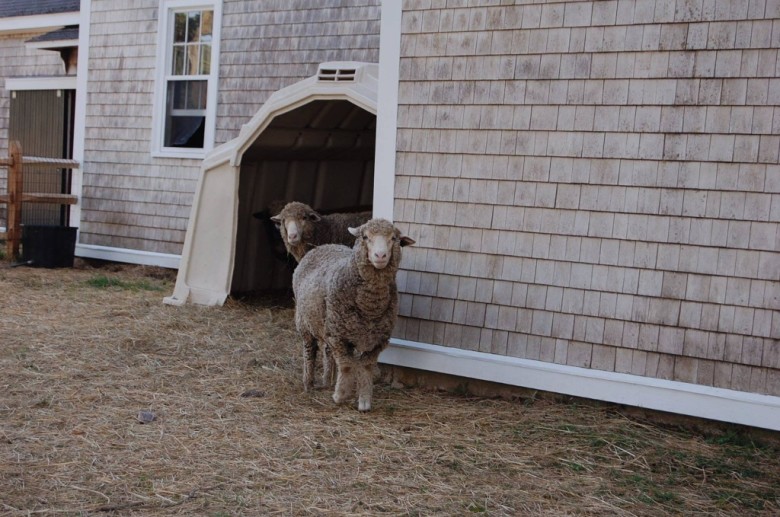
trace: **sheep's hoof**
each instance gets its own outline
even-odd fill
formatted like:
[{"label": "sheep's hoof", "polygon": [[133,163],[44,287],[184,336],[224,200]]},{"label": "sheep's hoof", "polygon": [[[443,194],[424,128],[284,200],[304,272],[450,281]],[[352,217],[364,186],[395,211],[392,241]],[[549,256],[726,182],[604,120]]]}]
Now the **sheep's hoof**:
[{"label": "sheep's hoof", "polygon": [[347,398],[336,393],[335,392],[332,396],[333,401],[337,404],[341,404],[345,402],[346,399]]},{"label": "sheep's hoof", "polygon": [[358,401],[358,410],[362,412],[366,412],[371,410],[371,401],[369,400],[363,400],[361,397]]}]

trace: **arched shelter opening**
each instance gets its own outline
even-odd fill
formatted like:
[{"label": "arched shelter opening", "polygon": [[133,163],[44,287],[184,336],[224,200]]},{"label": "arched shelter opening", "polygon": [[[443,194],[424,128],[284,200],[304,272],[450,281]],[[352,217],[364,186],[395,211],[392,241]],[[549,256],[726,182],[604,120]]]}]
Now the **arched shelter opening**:
[{"label": "arched shelter opening", "polygon": [[204,159],[189,221],[174,293],[163,301],[177,305],[189,302],[207,305],[223,304],[229,294],[289,288],[292,266],[279,255],[280,245],[268,227],[267,218],[288,200],[302,201],[323,212],[371,209],[373,195],[377,84],[377,64],[340,62],[321,64],[316,75],[274,93],[252,119],[242,128],[238,137],[216,148]]}]

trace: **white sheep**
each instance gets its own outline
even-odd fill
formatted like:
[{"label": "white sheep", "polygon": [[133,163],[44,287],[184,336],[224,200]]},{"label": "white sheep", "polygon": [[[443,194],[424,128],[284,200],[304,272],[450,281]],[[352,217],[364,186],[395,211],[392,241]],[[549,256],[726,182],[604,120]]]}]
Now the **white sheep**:
[{"label": "white sheep", "polygon": [[354,237],[347,231],[351,227],[360,226],[371,218],[371,212],[337,213],[322,215],[303,202],[293,202],[287,203],[280,212],[270,219],[277,225],[280,232],[287,251],[298,263],[308,251],[317,246],[324,244],[343,244],[351,247],[354,242]]},{"label": "white sheep", "polygon": [[[340,245],[322,245],[310,251],[300,262],[293,276],[293,289],[296,301],[296,326],[304,342],[304,388],[308,391],[313,385],[314,364],[318,346],[331,353],[337,368],[337,376],[333,399],[337,403],[345,402],[356,384],[359,411],[371,410],[373,383],[373,370],[381,351],[386,347],[396,320],[398,305],[396,274],[401,258],[401,247],[414,244],[414,240],[405,236],[391,223],[383,219],[373,219],[357,228],[349,228],[350,233],[356,238],[353,249]],[[325,358],[325,382],[329,381],[332,367]]]}]

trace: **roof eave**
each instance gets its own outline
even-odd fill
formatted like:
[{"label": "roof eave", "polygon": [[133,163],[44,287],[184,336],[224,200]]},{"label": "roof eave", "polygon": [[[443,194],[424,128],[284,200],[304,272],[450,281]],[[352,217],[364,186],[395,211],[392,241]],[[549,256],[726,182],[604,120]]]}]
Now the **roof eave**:
[{"label": "roof eave", "polygon": [[58,51],[67,48],[71,48],[78,47],[78,39],[68,39],[66,40],[57,40],[34,42],[26,42],[24,47],[43,50],[56,50]]}]

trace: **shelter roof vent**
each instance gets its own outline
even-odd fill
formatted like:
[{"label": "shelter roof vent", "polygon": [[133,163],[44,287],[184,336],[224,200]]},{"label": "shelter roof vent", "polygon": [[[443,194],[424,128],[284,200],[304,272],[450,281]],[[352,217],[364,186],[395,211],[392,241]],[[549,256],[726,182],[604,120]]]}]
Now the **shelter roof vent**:
[{"label": "shelter roof vent", "polygon": [[365,66],[365,63],[355,62],[331,62],[320,64],[317,75],[318,82],[354,82],[359,80],[358,74],[361,68]]}]

